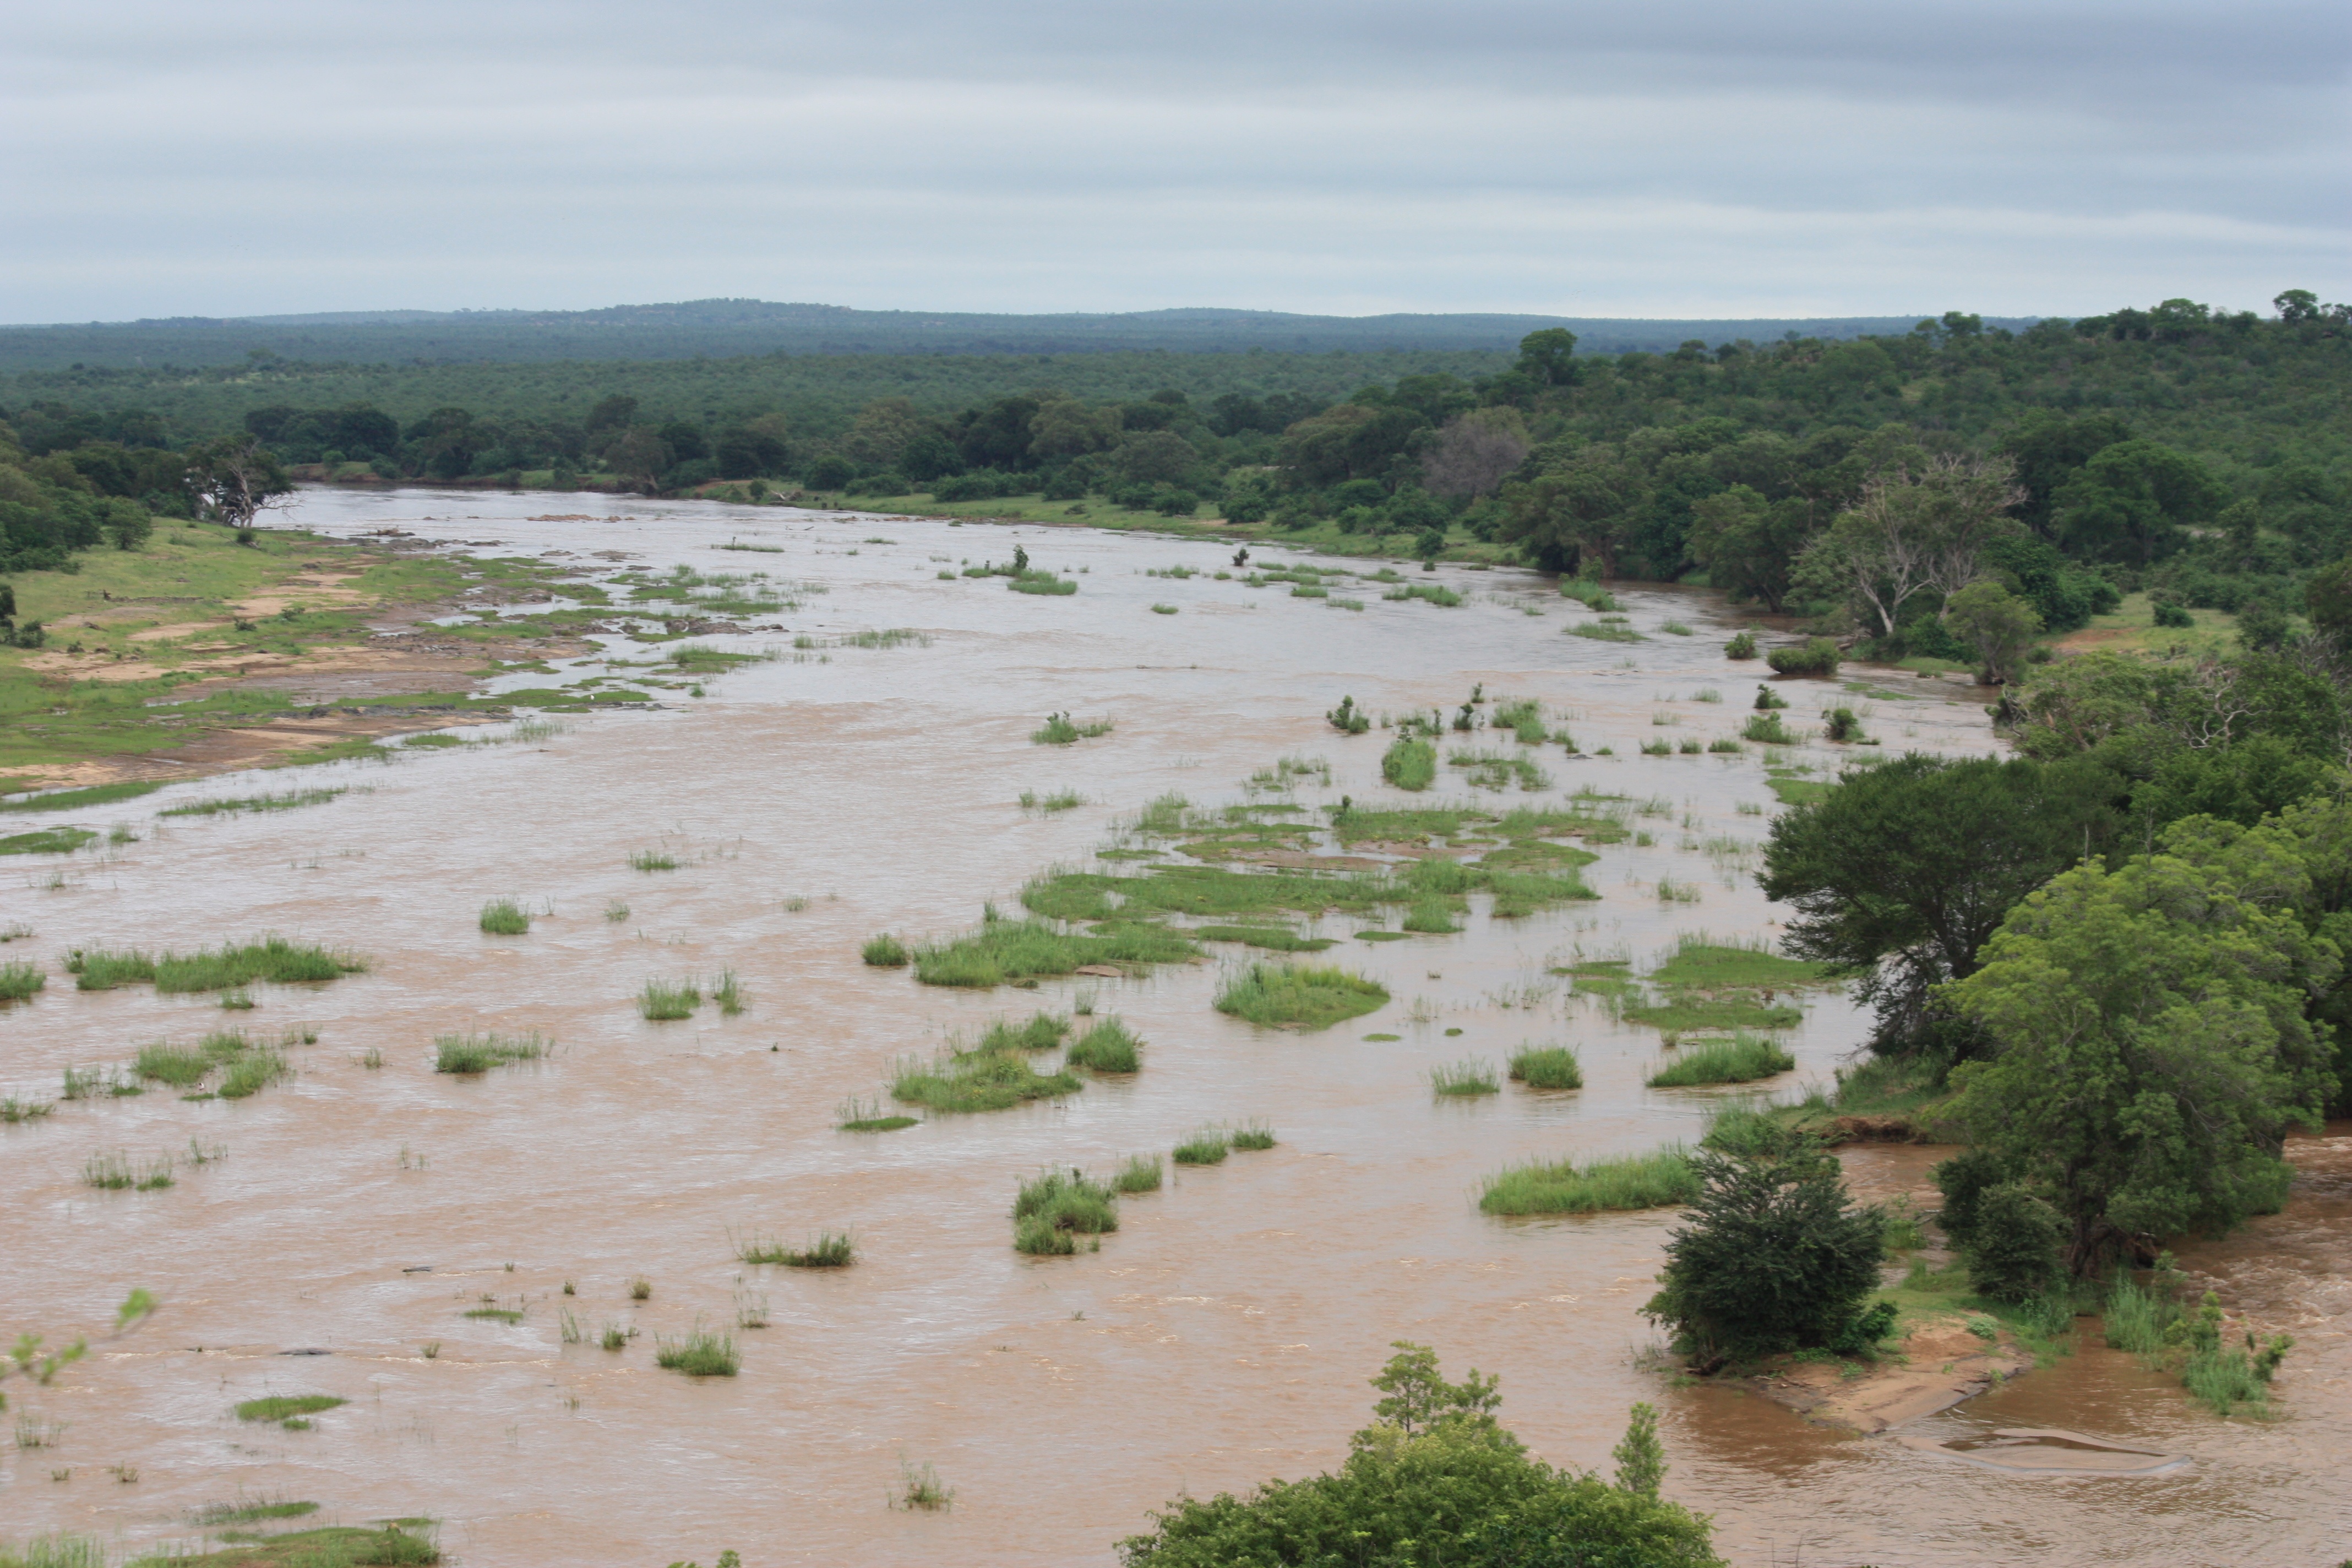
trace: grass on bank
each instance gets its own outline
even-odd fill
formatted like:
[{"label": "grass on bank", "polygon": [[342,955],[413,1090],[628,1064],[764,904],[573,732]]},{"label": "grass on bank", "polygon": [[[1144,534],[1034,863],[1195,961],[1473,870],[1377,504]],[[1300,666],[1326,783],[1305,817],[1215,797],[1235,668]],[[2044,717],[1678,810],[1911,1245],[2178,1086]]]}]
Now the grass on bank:
[{"label": "grass on bank", "polygon": [[1217,1010],[1264,1026],[1290,1026],[1312,1031],[1377,1010],[1390,1000],[1388,991],[1377,982],[1338,965],[1257,963],[1230,974],[1217,992],[1213,1004]]}]

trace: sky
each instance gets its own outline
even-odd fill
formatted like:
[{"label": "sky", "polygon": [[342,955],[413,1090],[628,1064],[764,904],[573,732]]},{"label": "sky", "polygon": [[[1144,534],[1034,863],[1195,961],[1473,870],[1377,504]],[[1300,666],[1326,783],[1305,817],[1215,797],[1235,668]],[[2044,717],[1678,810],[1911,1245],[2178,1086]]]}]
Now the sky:
[{"label": "sky", "polygon": [[2178,296],[2261,310],[2285,287],[2352,297],[2352,7],[2338,0],[761,0],[330,3],[314,0],[91,0],[42,6],[14,0],[0,89],[0,322],[386,309],[563,308],[738,296],[880,309],[1036,311],[1225,306],[1336,314],[1484,310],[1642,317],[2089,313]]}]

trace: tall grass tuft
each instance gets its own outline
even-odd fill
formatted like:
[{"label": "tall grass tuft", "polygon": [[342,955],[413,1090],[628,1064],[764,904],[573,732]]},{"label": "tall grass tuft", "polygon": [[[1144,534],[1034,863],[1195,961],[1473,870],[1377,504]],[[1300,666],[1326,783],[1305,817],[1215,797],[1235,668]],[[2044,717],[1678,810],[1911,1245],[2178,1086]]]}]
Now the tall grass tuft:
[{"label": "tall grass tuft", "polygon": [[1231,1146],[1236,1150],[1258,1152],[1273,1148],[1276,1142],[1272,1128],[1262,1121],[1254,1120],[1244,1126],[1234,1130],[1230,1136]]},{"label": "tall grass tuft", "polygon": [[1727,1041],[1711,1041],[1688,1049],[1648,1078],[1652,1088],[1689,1087],[1752,1081],[1793,1069],[1797,1063],[1790,1054],[1769,1037],[1742,1033]]},{"label": "tall grass tuft", "polygon": [[1433,1091],[1442,1097],[1471,1097],[1493,1094],[1499,1091],[1499,1082],[1491,1064],[1476,1058],[1465,1058],[1459,1061],[1433,1068],[1429,1075]]},{"label": "tall grass tuft", "polygon": [[1293,1026],[1312,1031],[1375,1010],[1388,1002],[1390,994],[1379,983],[1336,965],[1254,963],[1228,976],[1213,1001],[1218,1011],[1266,1026]]},{"label": "tall grass tuft", "polygon": [[1118,1229],[1116,1194],[1111,1186],[1090,1180],[1075,1167],[1066,1175],[1058,1170],[1047,1171],[1020,1185],[1013,1212],[1015,1250],[1034,1256],[1068,1255],[1076,1251],[1076,1237],[1080,1235],[1097,1236]]},{"label": "tall grass tuft", "polygon": [[256,1048],[231,1060],[215,1092],[220,1099],[234,1100],[249,1097],[271,1084],[291,1076],[293,1070],[281,1052],[275,1047],[264,1047]]},{"label": "tall grass tuft", "polygon": [[26,1000],[46,986],[46,973],[38,965],[29,963],[0,963],[0,1003]]},{"label": "tall grass tuft", "polygon": [[1700,1184],[1681,1145],[1672,1145],[1652,1153],[1603,1159],[1578,1167],[1573,1160],[1520,1165],[1487,1178],[1479,1206],[1487,1214],[1504,1215],[1587,1213],[1606,1210],[1632,1210],[1686,1204],[1696,1198]]},{"label": "tall grass tuft", "polygon": [[1139,1047],[1141,1042],[1121,1020],[1107,1017],[1096,1023],[1070,1047],[1066,1058],[1068,1064],[1102,1073],[1130,1074],[1139,1070]]},{"label": "tall grass tuft", "polygon": [[678,860],[669,853],[656,849],[634,851],[627,859],[632,869],[643,872],[675,871],[679,866]]},{"label": "tall grass tuft", "polygon": [[1113,1179],[1112,1186],[1119,1194],[1132,1194],[1160,1191],[1163,1183],[1163,1162],[1159,1155],[1130,1155]]},{"label": "tall grass tuft", "polygon": [[853,1097],[836,1107],[836,1128],[841,1131],[857,1132],[876,1132],[894,1131],[919,1124],[919,1118],[888,1112],[880,1100],[864,1100]]},{"label": "tall grass tuft", "polygon": [[789,1248],[775,1238],[755,1235],[737,1242],[737,1256],[741,1262],[757,1265],[775,1265],[803,1268],[836,1268],[849,1267],[856,1259],[855,1239],[849,1232],[823,1231],[803,1248]]},{"label": "tall grass tuft", "polygon": [[81,991],[103,991],[135,983],[152,982],[160,992],[177,993],[227,989],[263,981],[284,984],[327,981],[366,969],[365,960],[314,945],[298,945],[273,935],[261,940],[181,956],[167,952],[156,957],[136,951],[72,950],[66,963]]},{"label": "tall grass tuft", "polygon": [[485,903],[479,914],[479,928],[484,933],[500,935],[520,935],[529,932],[531,917],[519,902],[511,899],[500,899]]},{"label": "tall grass tuft", "polygon": [[701,1004],[703,996],[698,981],[689,978],[676,982],[649,978],[639,994],[638,1007],[642,1016],[648,1021],[673,1021],[689,1017]]},{"label": "tall grass tuft", "polygon": [[1108,719],[1078,722],[1073,721],[1066,710],[1051,714],[1041,727],[1032,732],[1029,738],[1035,744],[1067,745],[1083,739],[1096,738],[1113,732],[1115,723]]},{"label": "tall grass tuft", "polygon": [[1231,1135],[1220,1129],[1205,1128],[1172,1150],[1172,1159],[1177,1164],[1205,1165],[1223,1163],[1231,1148]]},{"label": "tall grass tuft", "polygon": [[719,1005],[723,1016],[740,1016],[745,1009],[748,995],[741,988],[739,978],[731,968],[722,969],[719,984],[712,993],[712,998]]},{"label": "tall grass tuft", "polygon": [[667,1370],[675,1370],[697,1377],[737,1375],[741,1365],[733,1335],[712,1332],[698,1326],[680,1340],[656,1335],[656,1365]]},{"label": "tall grass tuft", "polygon": [[1573,1089],[1582,1088],[1580,1060],[1573,1048],[1558,1047],[1526,1047],[1511,1056],[1508,1065],[1509,1078],[1537,1089]]},{"label": "tall grass tuft", "polygon": [[478,1074],[511,1062],[540,1059],[551,1049],[552,1043],[535,1031],[526,1035],[508,1037],[494,1033],[446,1035],[436,1037],[436,1072],[455,1074]]},{"label": "tall grass tuft", "polygon": [[869,966],[883,967],[903,967],[909,962],[909,952],[895,935],[881,933],[868,940],[860,950],[863,962]]}]

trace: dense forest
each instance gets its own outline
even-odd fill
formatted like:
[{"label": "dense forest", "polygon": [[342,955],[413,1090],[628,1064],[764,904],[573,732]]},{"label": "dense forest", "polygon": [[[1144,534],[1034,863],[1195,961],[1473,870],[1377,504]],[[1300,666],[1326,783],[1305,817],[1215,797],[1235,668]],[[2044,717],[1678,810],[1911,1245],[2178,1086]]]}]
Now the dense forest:
[{"label": "dense forest", "polygon": [[1118,313],[1025,315],[863,310],[747,300],[709,300],[572,311],[483,310],[351,312],[235,319],[185,318],[122,322],[0,327],[0,374],[26,370],[242,365],[254,352],[294,361],[389,364],[646,360],[769,355],[1055,354],[1118,352],[1239,353],[1255,349],[1286,353],[1474,350],[1504,353],[1528,331],[1558,327],[1577,331],[1593,353],[1669,349],[1688,338],[1777,340],[1789,333],[1833,339],[1906,329],[1909,319],[1655,321],[1579,319],[1507,314],[1403,314],[1343,318],[1215,308]]}]

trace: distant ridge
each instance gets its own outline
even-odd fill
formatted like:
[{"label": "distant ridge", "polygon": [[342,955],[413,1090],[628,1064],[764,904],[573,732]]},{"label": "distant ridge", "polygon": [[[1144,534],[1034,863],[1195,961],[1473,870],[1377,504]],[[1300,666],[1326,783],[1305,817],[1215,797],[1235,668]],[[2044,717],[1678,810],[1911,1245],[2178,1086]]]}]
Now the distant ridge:
[{"label": "distant ridge", "polygon": [[[829,305],[726,299],[578,310],[384,310],[0,327],[0,372],[175,364],[194,367],[238,363],[256,352],[314,363],[394,363],[670,359],[772,354],[1045,354],[1132,351],[1191,353],[1457,350],[1507,351],[1532,330],[1562,326],[1579,334],[1580,353],[1667,351],[1685,342],[1775,341],[1789,333],[1832,339],[1908,331],[1918,315],[1806,319],[1638,320],[1470,313],[1341,317],[1202,307],[1118,313],[1000,314],[858,310]],[[1987,322],[2022,328],[2033,317]]]}]

